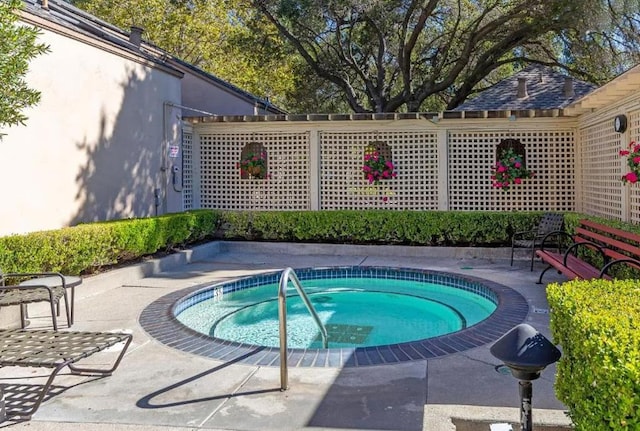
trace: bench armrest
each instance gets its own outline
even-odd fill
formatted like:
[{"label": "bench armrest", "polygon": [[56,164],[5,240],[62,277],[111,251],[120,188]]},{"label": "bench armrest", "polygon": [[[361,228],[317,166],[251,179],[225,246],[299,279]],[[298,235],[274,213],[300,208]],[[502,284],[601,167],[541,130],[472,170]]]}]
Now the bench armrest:
[{"label": "bench armrest", "polygon": [[604,265],[600,272],[599,277],[600,278],[601,278],[605,275],[607,275],[607,273],[610,267],[617,264],[622,263],[626,263],[631,264],[635,266],[640,269],[640,261],[637,260],[632,258],[626,258],[622,259],[617,259],[607,263],[608,264]]},{"label": "bench armrest", "polygon": [[567,266],[567,260],[572,251],[575,250],[581,246],[584,246],[593,249],[597,250],[601,255],[605,263],[607,261],[607,257],[604,251],[604,247],[599,244],[589,241],[583,241],[577,242],[572,244],[566,251],[564,255],[563,262],[564,265]]}]

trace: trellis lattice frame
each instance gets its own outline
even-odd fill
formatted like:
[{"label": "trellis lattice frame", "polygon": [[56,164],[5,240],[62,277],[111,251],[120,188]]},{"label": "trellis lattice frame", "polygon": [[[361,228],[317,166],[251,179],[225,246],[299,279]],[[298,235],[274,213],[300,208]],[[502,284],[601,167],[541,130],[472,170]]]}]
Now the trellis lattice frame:
[{"label": "trellis lattice frame", "polygon": [[[472,211],[476,210],[573,211],[575,207],[575,166],[573,161],[575,152],[575,132],[573,128],[547,130],[525,129],[499,130],[478,130],[466,129],[449,131],[448,142],[448,151],[449,209],[454,210]],[[527,168],[535,173],[534,178],[528,179],[521,184],[511,186],[508,190],[496,189],[491,186],[491,168],[495,163],[497,144],[506,139],[514,139],[520,141],[527,151]]]},{"label": "trellis lattice frame", "polygon": [[622,172],[622,162],[619,152],[625,140],[625,135],[615,132],[611,120],[608,116],[602,116],[579,129],[579,142],[578,155],[580,168],[579,201],[578,211],[605,218],[623,220],[625,219],[625,207],[624,185],[621,180]]},{"label": "trellis lattice frame", "polygon": [[[202,208],[211,208],[231,210],[310,210],[309,132],[255,132],[245,133],[237,131],[216,132],[202,130],[199,135],[201,178],[201,193],[200,200]],[[269,177],[262,179],[243,179],[237,164],[246,145],[253,142],[260,142],[269,155]]]},{"label": "trellis lattice frame", "polygon": [[[438,210],[438,197],[440,189],[438,171],[439,156],[438,151],[437,132],[425,130],[395,130],[329,131],[325,130],[319,134],[320,150],[320,209],[371,209],[375,208],[392,209]],[[363,174],[363,159],[368,145],[384,142],[396,169],[397,177],[376,184],[370,184]]]}]

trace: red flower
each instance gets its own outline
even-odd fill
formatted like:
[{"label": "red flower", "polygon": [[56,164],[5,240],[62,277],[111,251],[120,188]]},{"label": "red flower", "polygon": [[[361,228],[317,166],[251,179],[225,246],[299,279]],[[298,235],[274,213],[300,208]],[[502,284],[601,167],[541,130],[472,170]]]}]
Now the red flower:
[{"label": "red flower", "polygon": [[633,184],[634,182],[635,184],[638,180],[638,175],[634,172],[629,172],[622,178],[625,180]]},{"label": "red flower", "polygon": [[627,158],[626,163],[629,168],[629,172],[623,175],[621,179],[624,183],[628,182],[632,184],[636,183],[640,177],[640,145],[633,140],[629,145],[629,150],[624,149],[619,151],[619,155]]}]

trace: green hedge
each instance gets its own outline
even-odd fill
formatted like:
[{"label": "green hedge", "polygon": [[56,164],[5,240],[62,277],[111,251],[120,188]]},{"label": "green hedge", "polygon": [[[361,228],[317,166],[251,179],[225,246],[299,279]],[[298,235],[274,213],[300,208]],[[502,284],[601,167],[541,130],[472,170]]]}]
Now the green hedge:
[{"label": "green hedge", "polygon": [[640,286],[637,281],[627,280],[608,281],[604,280],[594,280],[551,284],[547,288],[548,301],[551,308],[551,328],[554,341],[562,346],[563,355],[558,364],[556,380],[556,390],[558,398],[565,403],[577,430],[640,430]]},{"label": "green hedge", "polygon": [[5,272],[29,272],[52,271],[70,274],[91,273],[103,267],[129,261],[161,251],[169,251],[174,248],[198,242],[213,237],[218,227],[219,213],[209,210],[196,211],[146,218],[121,220],[80,225],[59,230],[36,232],[24,235],[14,235],[0,238],[0,269]]},{"label": "green hedge", "polygon": [[250,240],[363,244],[393,244],[431,246],[509,246],[511,235],[516,231],[526,230],[536,225],[542,214],[538,212],[472,212],[450,211],[408,211],[370,210],[364,211],[343,210],[339,211],[243,212],[222,212],[222,238],[234,240]]},{"label": "green hedge", "polygon": [[[390,244],[424,246],[509,246],[513,232],[530,229],[538,223],[543,212],[493,212],[369,210],[365,211],[224,211],[200,210],[155,217],[86,224],[64,229],[0,238],[0,268],[6,272],[19,271],[58,271],[70,274],[87,274],[106,266],[127,262],[148,255],[195,243],[206,238],[237,240],[355,244]],[[565,213],[567,228],[571,231],[583,216],[572,213]]]}]

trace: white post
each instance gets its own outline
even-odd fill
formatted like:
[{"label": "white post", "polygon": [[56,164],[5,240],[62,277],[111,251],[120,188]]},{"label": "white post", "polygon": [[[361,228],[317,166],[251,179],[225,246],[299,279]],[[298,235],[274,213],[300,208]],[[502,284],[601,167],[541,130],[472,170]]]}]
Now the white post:
[{"label": "white post", "polygon": [[311,130],[309,133],[309,173],[310,197],[309,195],[310,203],[310,210],[320,210],[320,141],[319,136],[320,132],[317,130]]},{"label": "white post", "polygon": [[438,171],[438,209],[442,211],[449,210],[448,191],[449,178],[448,177],[449,170],[448,169],[449,162],[448,151],[448,130],[443,128],[437,131],[437,137]]}]

